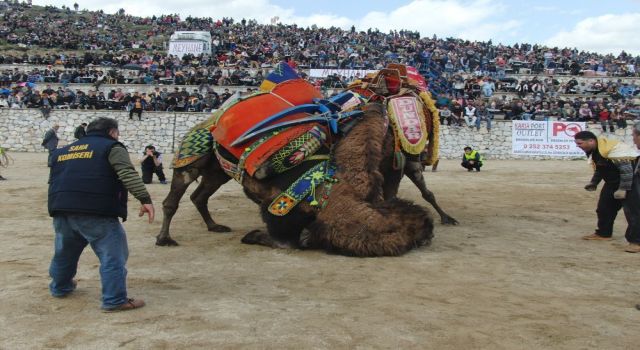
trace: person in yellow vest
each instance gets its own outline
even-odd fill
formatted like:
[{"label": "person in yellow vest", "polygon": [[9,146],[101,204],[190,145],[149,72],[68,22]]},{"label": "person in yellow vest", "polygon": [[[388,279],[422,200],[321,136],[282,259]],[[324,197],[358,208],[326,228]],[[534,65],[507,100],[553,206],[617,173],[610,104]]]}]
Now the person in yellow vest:
[{"label": "person in yellow vest", "polygon": [[471,173],[475,168],[478,173],[483,164],[483,158],[478,151],[474,150],[470,147],[464,147],[464,152],[461,165],[465,168]]}]

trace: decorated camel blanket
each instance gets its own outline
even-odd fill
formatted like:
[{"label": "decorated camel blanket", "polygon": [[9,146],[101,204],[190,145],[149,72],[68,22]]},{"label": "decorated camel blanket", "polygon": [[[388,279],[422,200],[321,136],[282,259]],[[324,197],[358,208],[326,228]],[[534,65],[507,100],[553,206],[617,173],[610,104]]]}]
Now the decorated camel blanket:
[{"label": "decorated camel blanket", "polygon": [[214,120],[213,118],[209,118],[191,129],[183,138],[181,143],[173,159],[172,166],[174,168],[181,168],[191,164],[205,155],[211,155],[212,147],[214,141],[209,129],[213,124]]},{"label": "decorated camel blanket", "polygon": [[421,77],[414,68],[398,64],[389,64],[386,68],[370,74],[361,80],[354,81],[347,89],[358,93],[369,101],[380,101],[385,103],[396,142],[396,152],[404,152],[411,155],[419,155],[426,152],[423,162],[426,166],[433,164],[438,160],[439,142],[439,115],[434,101],[426,90],[426,85]]},{"label": "decorated camel blanket", "polygon": [[[228,107],[215,121],[210,130],[219,147],[222,147],[242,163],[242,167],[252,176],[263,162],[268,159],[276,152],[311,130],[317,124],[309,123],[303,124],[277,130],[240,144],[234,143],[251,128],[258,124],[262,123],[268,118],[282,111],[294,106],[312,103],[314,99],[322,99],[322,95],[314,86],[302,79],[294,79],[277,84],[271,91],[261,92],[251,95]],[[301,112],[286,116],[276,121],[280,123],[308,117],[309,113]]]}]

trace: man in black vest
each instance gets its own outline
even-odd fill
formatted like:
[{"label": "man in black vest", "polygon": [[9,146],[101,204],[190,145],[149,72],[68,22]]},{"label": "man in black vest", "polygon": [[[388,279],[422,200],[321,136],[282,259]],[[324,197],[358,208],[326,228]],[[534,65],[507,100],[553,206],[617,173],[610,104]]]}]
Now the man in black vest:
[{"label": "man in black vest", "polygon": [[127,191],[131,192],[134,197],[141,202],[139,217],[147,213],[149,217],[149,224],[154,220],[154,209],[150,196],[134,168],[124,145],[118,142],[119,133],[117,120],[101,117],[91,122],[87,128],[87,135],[79,140],[54,152],[49,182],[48,205],[49,214],[53,217],[53,224],[55,232],[55,251],[49,270],[52,281],[49,286],[52,296],[63,297],[74,291],[76,287],[75,277],[79,258],[84,248],[89,244],[100,260],[100,273],[102,285],[102,309],[108,312],[132,310],[144,306],[144,300],[127,298],[126,284],[128,249],[125,232],[117,217],[121,217],[125,221],[127,217]]},{"label": "man in black vest", "polygon": [[161,184],[167,184],[165,175],[163,171],[162,162],[162,157],[161,153],[157,152],[153,145],[146,146],[142,157],[140,161],[142,173],[142,179],[145,184],[149,184],[152,182],[153,174],[154,172],[157,176]]}]

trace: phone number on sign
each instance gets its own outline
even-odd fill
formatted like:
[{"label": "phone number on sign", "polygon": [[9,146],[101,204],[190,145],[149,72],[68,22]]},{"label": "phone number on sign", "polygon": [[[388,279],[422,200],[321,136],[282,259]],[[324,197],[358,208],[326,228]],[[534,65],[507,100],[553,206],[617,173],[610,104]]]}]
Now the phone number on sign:
[{"label": "phone number on sign", "polygon": [[546,149],[563,150],[567,150],[571,149],[569,145],[557,145],[537,144],[524,144],[523,147],[525,149]]}]

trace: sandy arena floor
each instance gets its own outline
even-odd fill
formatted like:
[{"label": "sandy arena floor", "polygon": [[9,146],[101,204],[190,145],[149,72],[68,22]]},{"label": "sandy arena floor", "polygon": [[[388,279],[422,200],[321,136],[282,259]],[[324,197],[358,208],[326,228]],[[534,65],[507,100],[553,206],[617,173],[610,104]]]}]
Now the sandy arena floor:
[{"label": "sandy arena floor", "polygon": [[[620,212],[612,243],[580,241],[582,235],[594,231],[596,194],[581,189],[591,175],[585,161],[488,161],[482,173],[468,173],[455,161],[442,161],[438,173],[424,173],[443,207],[462,224],[451,228],[436,224],[434,244],[397,258],[350,258],[311,251],[276,250],[239,243],[244,233],[261,226],[256,206],[244,197],[237,183],[226,184],[210,201],[210,210],[218,222],[233,227],[232,234],[209,233],[186,195],[172,227],[172,236],[182,244],[172,249],[153,245],[162,220],[161,203],[170,187],[157,184],[149,185],[159,215],[151,226],[135,215],[138,205],[130,200],[130,220],[125,223],[130,247],[129,294],[148,301],[142,310],[108,315],[99,311],[100,288],[97,259],[89,249],[82,256],[78,276],[78,290],[65,300],[48,296],[48,266],[52,252],[53,232],[46,210],[47,175],[46,154],[11,153],[17,163],[0,172],[10,180],[0,182],[0,349],[76,348],[83,349],[457,349],[640,349],[640,312],[633,307],[640,302],[640,254],[623,253],[625,220]],[[409,180],[404,181],[399,195],[427,206]]]}]

